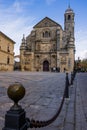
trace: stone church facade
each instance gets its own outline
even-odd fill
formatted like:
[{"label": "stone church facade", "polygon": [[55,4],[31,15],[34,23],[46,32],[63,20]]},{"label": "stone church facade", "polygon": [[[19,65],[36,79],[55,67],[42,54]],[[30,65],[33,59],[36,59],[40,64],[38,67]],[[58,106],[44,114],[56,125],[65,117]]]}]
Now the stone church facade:
[{"label": "stone church facade", "polygon": [[74,14],[73,10],[69,7],[68,8],[65,12],[64,17],[64,31],[61,26],[61,25],[51,19],[47,17],[46,17],[43,19],[33,27],[33,29],[29,35],[25,38],[24,34],[23,37],[22,42],[20,48],[20,58],[21,70],[24,71],[54,71],[56,70],[62,72],[66,71],[70,72],[73,71],[74,66],[75,54],[75,46],[74,41],[75,43],[74,30]]}]

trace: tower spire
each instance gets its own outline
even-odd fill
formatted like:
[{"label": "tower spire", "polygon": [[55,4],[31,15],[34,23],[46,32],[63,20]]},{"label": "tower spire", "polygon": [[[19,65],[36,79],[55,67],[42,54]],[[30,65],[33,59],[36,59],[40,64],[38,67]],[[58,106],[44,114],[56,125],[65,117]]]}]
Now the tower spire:
[{"label": "tower spire", "polygon": [[25,35],[23,33],[22,44],[26,45],[24,44],[26,44]]},{"label": "tower spire", "polygon": [[70,0],[69,0],[68,7],[69,9],[70,7]]}]

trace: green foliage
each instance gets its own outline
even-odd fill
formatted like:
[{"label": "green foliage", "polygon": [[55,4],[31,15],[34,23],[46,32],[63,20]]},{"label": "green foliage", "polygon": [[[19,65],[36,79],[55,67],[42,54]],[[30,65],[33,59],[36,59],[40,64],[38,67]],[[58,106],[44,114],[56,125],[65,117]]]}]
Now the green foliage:
[{"label": "green foliage", "polygon": [[87,59],[82,59],[84,60],[79,60],[75,61],[75,66],[76,70],[80,71],[81,72],[87,72]]}]

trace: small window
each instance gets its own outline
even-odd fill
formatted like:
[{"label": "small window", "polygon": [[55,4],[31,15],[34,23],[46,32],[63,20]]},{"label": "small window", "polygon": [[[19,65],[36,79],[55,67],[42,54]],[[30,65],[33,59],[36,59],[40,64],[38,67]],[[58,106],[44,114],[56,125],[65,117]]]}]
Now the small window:
[{"label": "small window", "polygon": [[68,20],[72,19],[71,18],[70,14],[69,16],[68,14]]},{"label": "small window", "polygon": [[44,36],[44,31],[43,33],[43,38]]},{"label": "small window", "polygon": [[7,64],[11,63],[10,62],[10,58],[8,56],[7,58]]},{"label": "small window", "polygon": [[65,23],[66,21],[66,15],[65,17]]},{"label": "small window", "polygon": [[49,37],[49,34],[47,30],[45,33],[45,37]]},{"label": "small window", "polygon": [[50,37],[50,32],[49,31],[45,31],[44,33],[43,31],[43,37],[47,38]]},{"label": "small window", "polygon": [[7,48],[7,52],[10,52],[9,45]]}]

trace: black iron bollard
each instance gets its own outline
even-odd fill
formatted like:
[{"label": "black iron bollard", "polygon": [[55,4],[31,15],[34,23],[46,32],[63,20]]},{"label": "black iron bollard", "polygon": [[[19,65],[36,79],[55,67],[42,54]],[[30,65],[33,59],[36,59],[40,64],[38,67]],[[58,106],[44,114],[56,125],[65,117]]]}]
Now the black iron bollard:
[{"label": "black iron bollard", "polygon": [[76,72],[74,69],[73,76],[75,80]]},{"label": "black iron bollard", "polygon": [[73,85],[73,83],[74,77],[72,76],[74,76],[72,71],[71,74],[71,85]]},{"label": "black iron bollard", "polygon": [[76,71],[74,70],[75,71],[71,72],[71,84],[72,86],[76,75]]},{"label": "black iron bollard", "polygon": [[65,98],[69,98],[69,82],[68,73],[66,73],[66,84],[65,82],[66,87],[65,94]]},{"label": "black iron bollard", "polygon": [[8,110],[5,116],[5,127],[1,130],[27,130],[27,127],[25,113],[24,109],[22,109],[22,108],[19,104],[18,106],[18,101],[22,99],[24,97],[25,93],[25,89],[21,84],[17,83],[10,85],[7,92],[9,97],[10,98],[14,101],[14,105],[11,107],[9,111]]}]

